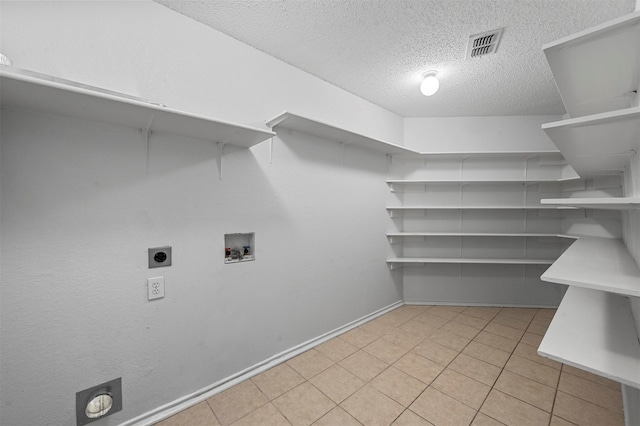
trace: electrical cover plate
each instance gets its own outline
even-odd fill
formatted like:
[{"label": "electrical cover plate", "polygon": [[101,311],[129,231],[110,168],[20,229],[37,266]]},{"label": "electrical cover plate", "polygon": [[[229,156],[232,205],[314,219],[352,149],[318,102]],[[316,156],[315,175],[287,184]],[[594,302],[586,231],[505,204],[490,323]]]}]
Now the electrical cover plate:
[{"label": "electrical cover plate", "polygon": [[148,258],[149,268],[155,268],[160,267],[171,266],[172,262],[172,251],[170,246],[163,246],[165,247],[148,248]]}]

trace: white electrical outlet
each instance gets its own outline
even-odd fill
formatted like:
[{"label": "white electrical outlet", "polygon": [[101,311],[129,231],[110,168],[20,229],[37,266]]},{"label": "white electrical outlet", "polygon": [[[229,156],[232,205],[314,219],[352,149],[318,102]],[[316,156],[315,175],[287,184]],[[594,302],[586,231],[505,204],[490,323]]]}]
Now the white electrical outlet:
[{"label": "white electrical outlet", "polygon": [[148,300],[152,300],[165,297],[165,286],[164,277],[156,277],[154,278],[148,278],[147,283],[148,281]]}]

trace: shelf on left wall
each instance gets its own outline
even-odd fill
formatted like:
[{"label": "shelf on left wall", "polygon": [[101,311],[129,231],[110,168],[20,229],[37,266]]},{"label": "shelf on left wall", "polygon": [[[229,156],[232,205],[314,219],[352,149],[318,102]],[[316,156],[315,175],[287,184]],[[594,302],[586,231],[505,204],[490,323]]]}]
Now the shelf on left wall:
[{"label": "shelf on left wall", "polygon": [[23,71],[10,67],[0,67],[0,96],[2,108],[34,111],[83,119],[139,129],[148,133],[164,133],[211,141],[223,146],[227,144],[247,148],[273,137],[275,133],[270,131],[215,119],[208,117],[166,107],[160,104],[149,103],[127,95],[120,95],[116,93],[27,71]]}]

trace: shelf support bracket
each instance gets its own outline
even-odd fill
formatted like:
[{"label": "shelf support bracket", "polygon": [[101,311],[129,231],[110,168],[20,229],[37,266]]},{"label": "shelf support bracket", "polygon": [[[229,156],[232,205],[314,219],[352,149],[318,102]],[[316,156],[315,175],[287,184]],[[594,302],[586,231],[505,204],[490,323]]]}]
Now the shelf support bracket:
[{"label": "shelf support bracket", "polygon": [[149,158],[150,154],[149,147],[149,137],[151,133],[151,127],[155,117],[155,114],[152,114],[147,125],[145,129],[141,129],[143,136],[145,144],[145,174],[149,174]]},{"label": "shelf support bracket", "polygon": [[226,140],[221,142],[217,142],[218,152],[217,159],[217,163],[219,180],[222,180],[223,174],[223,166],[222,168],[223,161],[224,149],[225,145],[234,137],[230,137]]}]

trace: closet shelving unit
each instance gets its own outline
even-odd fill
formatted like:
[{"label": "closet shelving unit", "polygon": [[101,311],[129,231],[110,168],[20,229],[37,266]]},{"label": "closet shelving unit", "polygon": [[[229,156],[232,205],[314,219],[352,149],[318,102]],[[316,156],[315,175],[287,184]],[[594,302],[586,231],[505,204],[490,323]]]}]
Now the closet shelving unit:
[{"label": "closet shelving unit", "polygon": [[132,128],[141,129],[145,138],[154,133],[164,133],[216,142],[221,149],[227,144],[244,148],[248,148],[274,136],[274,132],[219,120],[170,108],[126,95],[11,67],[0,66],[0,97],[2,108],[33,111],[77,118]]},{"label": "closet shelving unit", "polygon": [[[640,11],[631,14],[547,45],[543,48],[567,111],[572,118],[544,125],[543,129],[573,167],[583,177],[629,172],[630,160],[640,152],[640,109],[637,105],[637,91],[640,86]],[[640,296],[640,270],[621,239],[579,237],[542,276],[542,280],[570,285],[538,350],[541,355],[614,380],[640,389],[640,346],[629,299]],[[568,206],[592,209],[634,210],[639,208],[640,198],[632,197],[551,199],[540,201],[545,205]]]}]

